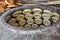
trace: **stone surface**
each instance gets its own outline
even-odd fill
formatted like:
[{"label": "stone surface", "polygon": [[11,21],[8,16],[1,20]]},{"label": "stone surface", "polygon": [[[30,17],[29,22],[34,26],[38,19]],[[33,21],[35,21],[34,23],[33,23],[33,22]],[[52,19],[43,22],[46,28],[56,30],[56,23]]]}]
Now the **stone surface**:
[{"label": "stone surface", "polygon": [[[13,28],[7,24],[6,23],[4,19],[5,15],[7,15],[9,12],[9,14],[14,11],[20,10],[21,8],[19,7],[17,8],[12,9],[9,11],[4,13],[0,18],[0,40],[60,40],[59,34],[60,35],[57,31],[58,30],[56,29],[60,27],[59,23],[60,25],[60,22],[58,22],[52,26],[48,27],[45,27],[41,29],[31,30],[25,30],[19,29],[21,30],[14,28]],[[56,9],[49,7],[39,6],[40,7],[43,9],[45,8],[50,10],[53,11],[57,12],[56,11]],[[35,6],[31,5],[29,7],[29,5],[26,7],[26,4],[25,7],[21,7],[23,8],[28,8],[27,7],[30,8],[36,7],[36,4]],[[55,10],[53,10],[53,9],[54,9]],[[38,7],[38,6],[37,6],[37,7]]]}]

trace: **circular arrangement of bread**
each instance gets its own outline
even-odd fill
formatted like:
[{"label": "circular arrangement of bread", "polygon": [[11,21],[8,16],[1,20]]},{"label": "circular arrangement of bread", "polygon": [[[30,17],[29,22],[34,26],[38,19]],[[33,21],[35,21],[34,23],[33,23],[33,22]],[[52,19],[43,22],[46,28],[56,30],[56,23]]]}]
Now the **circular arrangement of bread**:
[{"label": "circular arrangement of bread", "polygon": [[40,28],[40,25],[49,26],[53,23],[57,22],[59,19],[59,14],[57,13],[52,12],[48,10],[43,10],[39,8],[36,8],[32,9],[27,9],[16,11],[11,14],[7,15],[5,18],[6,22],[12,26],[16,27],[27,28]]}]

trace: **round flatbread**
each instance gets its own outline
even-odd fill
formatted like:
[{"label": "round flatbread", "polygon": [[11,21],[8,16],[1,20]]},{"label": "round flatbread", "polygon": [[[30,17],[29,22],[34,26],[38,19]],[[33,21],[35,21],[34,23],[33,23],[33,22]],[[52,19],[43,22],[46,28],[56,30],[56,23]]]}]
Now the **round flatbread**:
[{"label": "round flatbread", "polygon": [[35,23],[37,24],[41,24],[42,23],[42,19],[35,19]]},{"label": "round flatbread", "polygon": [[15,17],[19,16],[22,12],[23,11],[17,11],[13,13],[12,16]]},{"label": "round flatbread", "polygon": [[32,28],[38,28],[38,25],[36,24],[32,24]]},{"label": "round flatbread", "polygon": [[12,17],[9,15],[7,15],[5,18],[6,22],[7,21]]},{"label": "round flatbread", "polygon": [[31,9],[25,9],[24,11],[23,9],[23,14],[30,14],[32,12]]},{"label": "round flatbread", "polygon": [[53,22],[57,22],[59,19],[59,17],[52,17]]},{"label": "round flatbread", "polygon": [[33,17],[33,15],[31,14],[26,14],[25,17],[27,19],[32,19]]},{"label": "round flatbread", "polygon": [[48,15],[52,16],[52,12],[48,10],[44,10],[43,13],[46,14],[50,14]]},{"label": "round flatbread", "polygon": [[26,21],[27,20],[20,20],[19,23],[19,25],[25,25]]},{"label": "round flatbread", "polygon": [[15,18],[18,20],[23,20],[24,19],[24,15],[22,14],[18,16]]},{"label": "round flatbread", "polygon": [[46,26],[50,26],[51,22],[48,20],[43,20],[43,24]]},{"label": "round flatbread", "polygon": [[15,23],[11,26],[18,27],[18,23]]},{"label": "round flatbread", "polygon": [[26,24],[25,27],[26,28],[31,28],[31,25],[30,24]]},{"label": "round flatbread", "polygon": [[33,19],[29,19],[28,21],[27,19],[27,24],[33,24],[34,22],[34,20]]},{"label": "round flatbread", "polygon": [[41,18],[41,14],[34,13],[33,16],[38,19],[39,18]]},{"label": "round flatbread", "polygon": [[57,13],[53,13],[52,16],[55,17],[59,17],[59,14]]},{"label": "round flatbread", "polygon": [[15,18],[11,18],[8,22],[11,26],[13,24],[17,21],[16,20]]},{"label": "round flatbread", "polygon": [[50,19],[52,17],[48,14],[42,14],[42,18],[45,19]]},{"label": "round flatbread", "polygon": [[35,13],[41,13],[42,11],[42,9],[36,8],[34,8],[33,11]]}]

